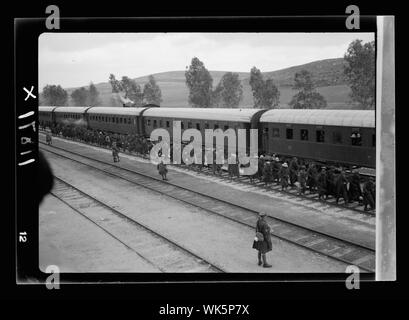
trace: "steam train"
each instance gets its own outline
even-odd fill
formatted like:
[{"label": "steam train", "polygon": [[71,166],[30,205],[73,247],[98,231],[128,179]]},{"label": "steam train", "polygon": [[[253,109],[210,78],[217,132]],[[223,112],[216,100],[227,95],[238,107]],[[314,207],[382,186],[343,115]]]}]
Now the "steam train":
[{"label": "steam train", "polygon": [[125,108],[109,107],[61,107],[39,106],[39,125],[44,126],[51,126],[60,123],[74,123],[85,126],[90,129],[100,130],[113,133],[142,135],[149,137],[152,131],[157,128],[165,128],[172,135],[173,121],[181,121],[181,131],[193,128],[200,131],[205,142],[204,130],[209,129],[234,129],[237,134],[237,129],[258,129],[258,153],[277,154],[286,157],[295,157],[346,166],[353,166],[375,168],[376,156],[375,110],[318,110],[274,109],[269,110],[249,108],[235,109],[211,108],[166,108],[153,105],[146,105],[138,108],[132,107]]}]

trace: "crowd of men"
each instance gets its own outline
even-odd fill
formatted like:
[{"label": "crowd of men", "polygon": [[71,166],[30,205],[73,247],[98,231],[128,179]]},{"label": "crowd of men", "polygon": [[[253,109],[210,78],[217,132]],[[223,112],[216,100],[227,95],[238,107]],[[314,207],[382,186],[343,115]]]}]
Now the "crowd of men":
[{"label": "crowd of men", "polygon": [[83,126],[58,124],[51,127],[51,132],[55,135],[59,135],[63,137],[82,141],[88,143],[102,146],[112,148],[117,152],[130,152],[146,156],[148,153],[152,145],[145,137],[135,134],[123,134],[109,133],[99,130],[88,129]]},{"label": "crowd of men", "polygon": [[[320,201],[334,196],[337,204],[342,197],[344,203],[358,202],[363,205],[365,211],[374,210],[375,206],[375,185],[373,177],[363,179],[355,168],[348,175],[343,168],[337,168],[333,166],[327,167],[310,162],[300,160],[295,157],[288,161],[281,159],[276,155],[269,156],[261,155],[258,159],[258,172],[249,178],[252,183],[256,178],[267,186],[273,184],[280,185],[282,190],[290,188],[296,188],[299,194],[312,193],[317,193]],[[94,130],[81,126],[57,124],[50,129],[53,134],[111,148],[115,162],[119,161],[119,151],[134,153],[143,156],[147,156],[153,144],[143,136],[132,134],[123,134],[107,133],[100,130]],[[223,166],[214,162],[209,164],[204,158],[201,163],[193,165],[196,169],[200,170],[205,166],[210,166],[214,175],[221,175]],[[228,164],[227,169],[230,179],[240,176],[240,166],[237,159],[234,164]],[[216,159],[216,150],[213,150],[213,159]],[[166,175],[161,175],[166,180]]]},{"label": "crowd of men", "polygon": [[258,160],[258,171],[252,178],[252,180],[257,179],[264,182],[266,186],[273,183],[280,185],[282,190],[286,190],[289,188],[296,188],[299,194],[312,193],[317,193],[320,200],[334,197],[337,204],[341,198],[347,203],[358,202],[363,205],[365,211],[372,210],[375,208],[375,185],[373,176],[365,179],[361,176],[356,168],[353,168],[351,172],[347,174],[343,168],[337,168],[333,166],[327,167],[310,162],[299,160],[295,157],[289,161],[281,160],[277,155],[269,156],[265,156],[261,155]]}]

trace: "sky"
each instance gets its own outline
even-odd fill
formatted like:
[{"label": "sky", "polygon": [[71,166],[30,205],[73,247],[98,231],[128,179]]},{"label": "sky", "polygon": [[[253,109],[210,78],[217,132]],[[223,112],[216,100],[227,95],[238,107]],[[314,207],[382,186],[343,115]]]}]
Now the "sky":
[{"label": "sky", "polygon": [[124,76],[134,78],[167,71],[185,70],[193,57],[198,57],[208,70],[246,72],[255,66],[263,72],[273,71],[318,60],[342,57],[353,40],[360,39],[365,42],[374,41],[374,33],[347,33],[43,33],[39,38],[39,84],[41,89],[47,84],[58,84],[65,88],[85,86],[91,83],[107,82],[110,74],[114,73],[118,79]]}]

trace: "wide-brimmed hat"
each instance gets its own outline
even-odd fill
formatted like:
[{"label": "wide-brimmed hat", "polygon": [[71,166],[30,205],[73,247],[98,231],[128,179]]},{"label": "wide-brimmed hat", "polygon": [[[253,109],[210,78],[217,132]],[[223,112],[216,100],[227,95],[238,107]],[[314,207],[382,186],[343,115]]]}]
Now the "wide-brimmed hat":
[{"label": "wide-brimmed hat", "polygon": [[285,161],[285,164],[284,162],[282,166],[284,167],[288,167],[287,163]]}]

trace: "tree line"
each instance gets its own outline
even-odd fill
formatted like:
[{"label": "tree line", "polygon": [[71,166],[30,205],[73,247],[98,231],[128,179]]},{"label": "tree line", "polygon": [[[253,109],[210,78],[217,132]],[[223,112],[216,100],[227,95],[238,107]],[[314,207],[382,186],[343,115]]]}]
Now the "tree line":
[{"label": "tree line", "polygon": [[[83,87],[73,90],[70,96],[75,106],[95,106],[100,104],[99,93],[95,85],[91,82],[88,88]],[[43,104],[53,106],[63,106],[67,105],[69,97],[67,91],[63,89],[60,85],[46,85],[43,89],[41,99]]]},{"label": "tree line", "polygon": [[148,76],[148,82],[144,85],[143,90],[139,84],[134,80],[126,76],[122,76],[121,80],[117,80],[114,74],[110,74],[109,79],[113,93],[117,93],[124,92],[125,98],[131,100],[133,105],[138,107],[147,104],[153,104],[160,105],[162,101],[162,95],[160,87],[157,84],[155,79],[153,75]]},{"label": "tree line", "polygon": [[[202,61],[195,57],[191,61],[190,65],[185,72],[185,82],[189,90],[188,101],[191,106],[207,108],[212,107],[237,108],[243,98],[243,86],[238,73],[228,72],[223,75],[218,83],[214,88],[212,76]],[[375,45],[374,41],[362,44],[362,40],[354,40],[349,46],[344,56],[345,65],[343,70],[345,78],[351,89],[351,100],[358,103],[363,109],[373,109],[375,105]],[[134,80],[126,76],[122,76],[121,80],[117,80],[114,74],[110,74],[109,81],[113,93],[124,93],[125,99],[131,100],[133,106],[141,106],[145,104],[155,104],[160,105],[162,101],[162,93],[153,75],[148,76],[148,82],[142,87]],[[312,74],[304,69],[295,73],[293,89],[297,91],[288,105],[295,109],[310,109],[325,108],[327,103],[324,97],[317,91]],[[265,79],[261,71],[254,66],[250,71],[249,84],[252,92],[255,108],[271,109],[279,106],[280,98],[280,92],[272,78]],[[94,106],[100,103],[98,90],[92,82],[88,88],[82,87],[75,90],[70,95],[75,106]],[[66,105],[68,101],[68,93],[59,85],[46,85],[43,89],[42,96],[43,104],[59,106]]]}]

